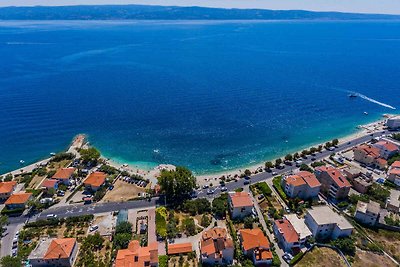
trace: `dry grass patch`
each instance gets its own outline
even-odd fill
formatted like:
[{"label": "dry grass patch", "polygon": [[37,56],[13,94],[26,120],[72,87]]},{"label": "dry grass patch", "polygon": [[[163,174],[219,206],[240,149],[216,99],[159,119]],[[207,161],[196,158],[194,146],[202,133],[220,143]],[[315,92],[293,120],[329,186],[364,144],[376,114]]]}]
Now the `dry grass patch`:
[{"label": "dry grass patch", "polygon": [[382,266],[391,267],[396,267],[397,265],[390,260],[387,256],[379,254],[374,253],[369,251],[365,251],[358,249],[357,250],[356,255],[355,255],[353,264],[351,265],[354,267],[378,267]]},{"label": "dry grass patch", "polygon": [[307,253],[295,266],[298,267],[311,267],[315,266],[315,267],[319,266],[340,267],[346,267],[346,265],[344,261],[337,252],[329,248],[321,247],[323,248],[315,247],[312,251]]},{"label": "dry grass patch", "polygon": [[112,202],[127,201],[134,198],[137,198],[139,193],[144,193],[145,189],[141,187],[136,186],[135,184],[131,184],[123,181],[121,180],[117,180],[114,185],[114,186],[113,190],[109,191],[106,192],[106,194],[100,202]]},{"label": "dry grass patch", "polygon": [[380,229],[376,231],[371,230],[369,229],[365,229],[369,236],[371,238],[382,247],[383,247],[384,250],[398,261],[400,261],[400,232],[397,232]]}]

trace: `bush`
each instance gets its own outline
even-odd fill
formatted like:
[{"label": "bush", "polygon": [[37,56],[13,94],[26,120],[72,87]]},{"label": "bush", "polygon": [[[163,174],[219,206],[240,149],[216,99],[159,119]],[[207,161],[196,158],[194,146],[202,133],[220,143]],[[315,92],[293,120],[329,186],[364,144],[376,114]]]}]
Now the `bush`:
[{"label": "bush", "polygon": [[307,171],[313,173],[313,169],[312,169],[306,164],[301,164],[300,169],[300,171]]},{"label": "bush", "polygon": [[190,200],[186,200],[183,205],[183,209],[182,210],[187,213],[189,213],[193,216],[197,214],[203,214],[211,211],[211,203],[205,198],[198,198],[200,199]]},{"label": "bush", "polygon": [[339,238],[335,240],[331,241],[331,245],[336,247],[342,251],[345,254],[352,256],[354,256],[356,251],[356,247],[354,242],[351,238],[347,237],[345,238]]},{"label": "bush", "polygon": [[228,209],[228,195],[225,193],[213,199],[212,204],[212,211],[217,217],[221,218],[225,217],[226,213]]},{"label": "bush", "polygon": [[161,267],[168,267],[168,256],[164,255],[160,255],[162,256],[158,256],[158,262],[159,260],[158,266]]},{"label": "bush", "polygon": [[261,191],[264,196],[267,197],[272,195],[272,191],[266,182],[260,182],[256,184],[256,188]]},{"label": "bush", "polygon": [[164,238],[165,238],[167,234],[166,223],[166,214],[164,217],[163,215],[159,210],[158,208],[156,211],[156,233],[160,236]]},{"label": "bush", "polygon": [[65,160],[71,160],[75,158],[74,154],[73,153],[61,152],[59,153],[58,153],[54,156],[52,157],[51,162],[59,162]]},{"label": "bush", "polygon": [[209,216],[210,215],[204,214],[203,215],[201,219],[201,226],[205,227],[209,226],[211,222]]},{"label": "bush", "polygon": [[290,266],[292,266],[296,264],[302,257],[304,253],[302,252],[298,252],[300,253],[296,254],[290,262]]},{"label": "bush", "polygon": [[282,177],[280,176],[273,178],[273,184],[274,188],[275,188],[282,199],[283,199],[287,204],[288,200],[286,193],[284,192],[282,187],[281,184]]},{"label": "bush", "polygon": [[320,166],[324,166],[327,164],[325,162],[321,161],[315,161],[317,162],[312,162],[311,165],[314,169],[315,168]]},{"label": "bush", "polygon": [[115,233],[118,234],[126,233],[128,234],[132,234],[132,223],[131,223],[128,221],[124,221],[119,223],[118,223],[116,227]]}]

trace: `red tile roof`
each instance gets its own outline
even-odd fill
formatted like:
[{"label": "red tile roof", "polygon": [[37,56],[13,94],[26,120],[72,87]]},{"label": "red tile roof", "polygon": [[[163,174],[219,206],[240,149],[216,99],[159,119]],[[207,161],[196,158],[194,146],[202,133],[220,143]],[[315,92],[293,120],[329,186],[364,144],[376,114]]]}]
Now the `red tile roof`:
[{"label": "red tile roof", "polygon": [[250,196],[248,192],[241,191],[243,192],[237,192],[229,193],[229,196],[231,200],[232,204],[234,208],[245,207],[253,206],[253,203]]},{"label": "red tile roof", "polygon": [[5,203],[6,205],[13,204],[24,204],[29,200],[32,195],[31,193],[17,193],[13,194],[7,199]]},{"label": "red tile roof", "polygon": [[394,163],[390,166],[393,168],[400,168],[400,161],[397,161],[393,162]]},{"label": "red tile roof", "polygon": [[382,146],[387,150],[393,152],[397,151],[399,149],[398,146],[393,143],[386,141],[380,141],[374,144],[376,147],[376,145],[378,146]]},{"label": "red tile roof", "polygon": [[277,227],[279,232],[280,232],[287,243],[291,243],[298,242],[299,240],[299,235],[295,230],[290,221],[285,218],[284,219],[276,220],[275,223]]},{"label": "red tile roof", "polygon": [[306,171],[301,171],[293,175],[291,175],[286,177],[286,183],[290,184],[294,186],[298,186],[308,184],[309,187],[316,187],[321,186],[320,182],[317,179],[313,173]]},{"label": "red tile roof", "polygon": [[233,240],[231,238],[227,237],[227,233],[226,229],[218,227],[216,227],[204,232],[203,232],[201,241],[200,242],[200,247],[201,253],[206,255],[208,256],[213,255],[216,257],[220,257],[223,256],[219,253],[226,248],[233,248],[234,246]]},{"label": "red tile roof", "polygon": [[85,185],[89,185],[91,186],[98,187],[104,184],[106,179],[106,174],[102,172],[93,172],[95,173],[91,173],[84,182]]},{"label": "red tile roof", "polygon": [[141,247],[138,240],[132,240],[129,244],[127,249],[118,250],[117,255],[115,262],[115,267],[141,267],[145,266],[145,263],[149,261],[150,265],[158,263],[158,246],[157,242],[153,242],[146,247]]},{"label": "red tile roof", "polygon": [[363,150],[366,155],[376,158],[380,156],[380,153],[378,148],[370,146],[371,145],[362,144],[354,148],[354,150]]},{"label": "red tile roof", "polygon": [[52,177],[54,179],[59,179],[66,180],[70,178],[75,171],[75,168],[69,167],[71,168],[62,168],[58,170],[57,171]]},{"label": "red tile roof", "polygon": [[253,249],[261,247],[268,248],[270,247],[270,244],[267,238],[261,230],[257,228],[258,229],[244,229],[238,230],[241,236],[243,249],[247,251]]},{"label": "red tile roof", "polygon": [[41,185],[42,187],[49,188],[54,188],[55,186],[58,182],[57,180],[53,179],[47,179],[43,181]]},{"label": "red tile roof", "polygon": [[190,243],[182,243],[180,244],[168,244],[168,255],[180,254],[184,254],[189,253],[193,251],[192,244]]},{"label": "red tile roof", "polygon": [[0,194],[6,194],[11,193],[14,189],[17,183],[14,181],[9,181],[7,182],[1,182],[0,185]]},{"label": "red tile roof", "polygon": [[400,168],[393,168],[388,172],[391,174],[396,175],[400,175]]},{"label": "red tile roof", "polygon": [[74,238],[62,238],[60,239],[56,239],[51,242],[49,247],[43,258],[48,260],[49,259],[69,258],[71,256],[73,249],[76,244],[76,239]]},{"label": "red tile roof", "polygon": [[332,167],[328,166],[322,166],[317,168],[317,170],[319,170],[328,174],[337,186],[341,188],[346,187],[351,187],[351,185],[349,182],[343,175],[340,171],[339,169]]}]

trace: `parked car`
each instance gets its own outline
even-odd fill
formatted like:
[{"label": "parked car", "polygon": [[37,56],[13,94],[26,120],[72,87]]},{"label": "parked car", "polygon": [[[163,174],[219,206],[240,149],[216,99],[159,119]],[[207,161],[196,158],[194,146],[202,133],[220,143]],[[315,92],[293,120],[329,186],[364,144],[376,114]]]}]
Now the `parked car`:
[{"label": "parked car", "polygon": [[223,192],[227,191],[227,187],[223,186],[222,188],[221,186],[221,192]]},{"label": "parked car", "polygon": [[98,225],[92,225],[94,226],[90,226],[89,229],[90,232],[96,231],[99,227]]},{"label": "parked car", "polygon": [[250,181],[249,180],[245,180],[244,183],[244,185],[246,185],[250,184]]},{"label": "parked car", "polygon": [[278,173],[274,171],[273,170],[272,175],[277,175]]},{"label": "parked car", "polygon": [[289,263],[293,258],[293,256],[289,253],[286,252],[282,257],[283,258],[285,262]]},{"label": "parked car", "polygon": [[53,219],[57,218],[57,215],[55,214],[49,214],[45,217],[48,219]]},{"label": "parked car", "polygon": [[204,189],[206,189],[210,187],[208,185],[204,185],[203,188]]},{"label": "parked car", "polygon": [[208,189],[207,192],[208,195],[213,194],[214,194],[215,190],[216,189]]}]

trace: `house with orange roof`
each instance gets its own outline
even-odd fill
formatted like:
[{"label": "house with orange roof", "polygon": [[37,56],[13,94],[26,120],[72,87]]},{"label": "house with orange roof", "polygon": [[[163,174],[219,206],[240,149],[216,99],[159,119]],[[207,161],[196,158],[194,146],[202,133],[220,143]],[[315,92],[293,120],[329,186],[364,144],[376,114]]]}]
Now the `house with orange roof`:
[{"label": "house with orange roof", "polygon": [[400,161],[395,161],[390,167],[387,174],[387,179],[392,182],[396,184],[398,186],[400,186]]},{"label": "house with orange roof", "polygon": [[306,200],[311,199],[317,197],[320,191],[321,184],[313,173],[306,171],[300,171],[298,173],[284,177],[282,180],[282,187],[287,195],[292,198],[298,198]]},{"label": "house with orange roof", "polygon": [[300,243],[299,241],[300,237],[299,233],[297,233],[295,229],[289,220],[285,218],[277,220],[275,220],[273,226],[273,230],[278,242],[284,251],[288,252],[292,252],[292,251],[300,248]]},{"label": "house with orange roof", "polygon": [[373,146],[379,149],[379,151],[380,157],[387,160],[388,159],[392,156],[399,152],[399,147],[395,144],[389,141],[385,140],[382,140],[378,142],[373,144]]},{"label": "house with orange roof", "polygon": [[89,174],[85,181],[84,180],[84,185],[87,190],[94,191],[94,192],[101,188],[105,183],[106,181],[106,174],[102,172],[94,172],[90,174]]},{"label": "house with orange roof", "polygon": [[321,192],[328,197],[336,199],[342,199],[347,197],[349,193],[351,186],[350,182],[346,179],[339,169],[329,166],[320,166],[315,169],[315,173],[316,177],[321,184]]},{"label": "house with orange roof", "polygon": [[71,180],[75,171],[75,168],[71,167],[67,168],[62,168],[58,169],[54,175],[50,178],[57,180],[61,183],[66,185],[70,185],[71,184]]},{"label": "house with orange roof", "polygon": [[10,196],[5,202],[5,206],[8,210],[17,209],[25,209],[26,205],[31,198],[32,198],[32,194],[31,193],[27,193],[21,192],[23,193],[15,193]]},{"label": "house with orange roof", "polygon": [[181,243],[179,244],[168,244],[168,248],[167,255],[178,255],[187,254],[193,252],[193,250],[192,243]]},{"label": "house with orange roof", "polygon": [[258,229],[243,229],[239,230],[239,236],[242,248],[244,254],[252,260],[255,266],[263,265],[267,265],[272,263],[273,256],[270,248],[270,244],[268,239],[261,230],[257,228]]},{"label": "house with orange roof", "polygon": [[234,249],[234,243],[232,239],[228,235],[226,229],[220,227],[216,227],[203,232],[200,242],[200,259],[203,264],[212,265],[230,265],[233,263]]},{"label": "house with orange roof", "polygon": [[29,255],[28,259],[32,267],[52,266],[56,266],[69,267],[74,265],[78,251],[78,244],[75,238],[59,238],[61,239],[53,238],[46,238],[41,240],[33,251]]},{"label": "house with orange roof", "polygon": [[354,160],[363,164],[368,165],[366,166],[376,167],[380,169],[384,169],[387,165],[387,162],[381,155],[380,149],[374,146],[369,145],[365,144],[361,144],[353,149],[354,156]]},{"label": "house with orange roof", "polygon": [[114,267],[131,267],[158,266],[158,246],[157,242],[150,243],[147,247],[141,247],[139,241],[133,239],[129,244],[127,249],[118,250],[116,259]]},{"label": "house with orange roof", "polygon": [[9,181],[7,182],[1,182],[0,185],[0,201],[4,201],[8,199],[11,195],[13,191],[14,191],[17,184],[15,181]]},{"label": "house with orange roof", "polygon": [[253,202],[248,192],[247,192],[241,191],[243,192],[229,192],[228,195],[228,199],[229,209],[232,219],[238,219],[246,217],[252,214],[254,206],[253,207]]},{"label": "house with orange roof", "polygon": [[41,187],[41,188],[45,190],[46,191],[52,188],[55,190],[59,189],[58,188],[58,180],[52,179],[46,179],[42,182]]}]

